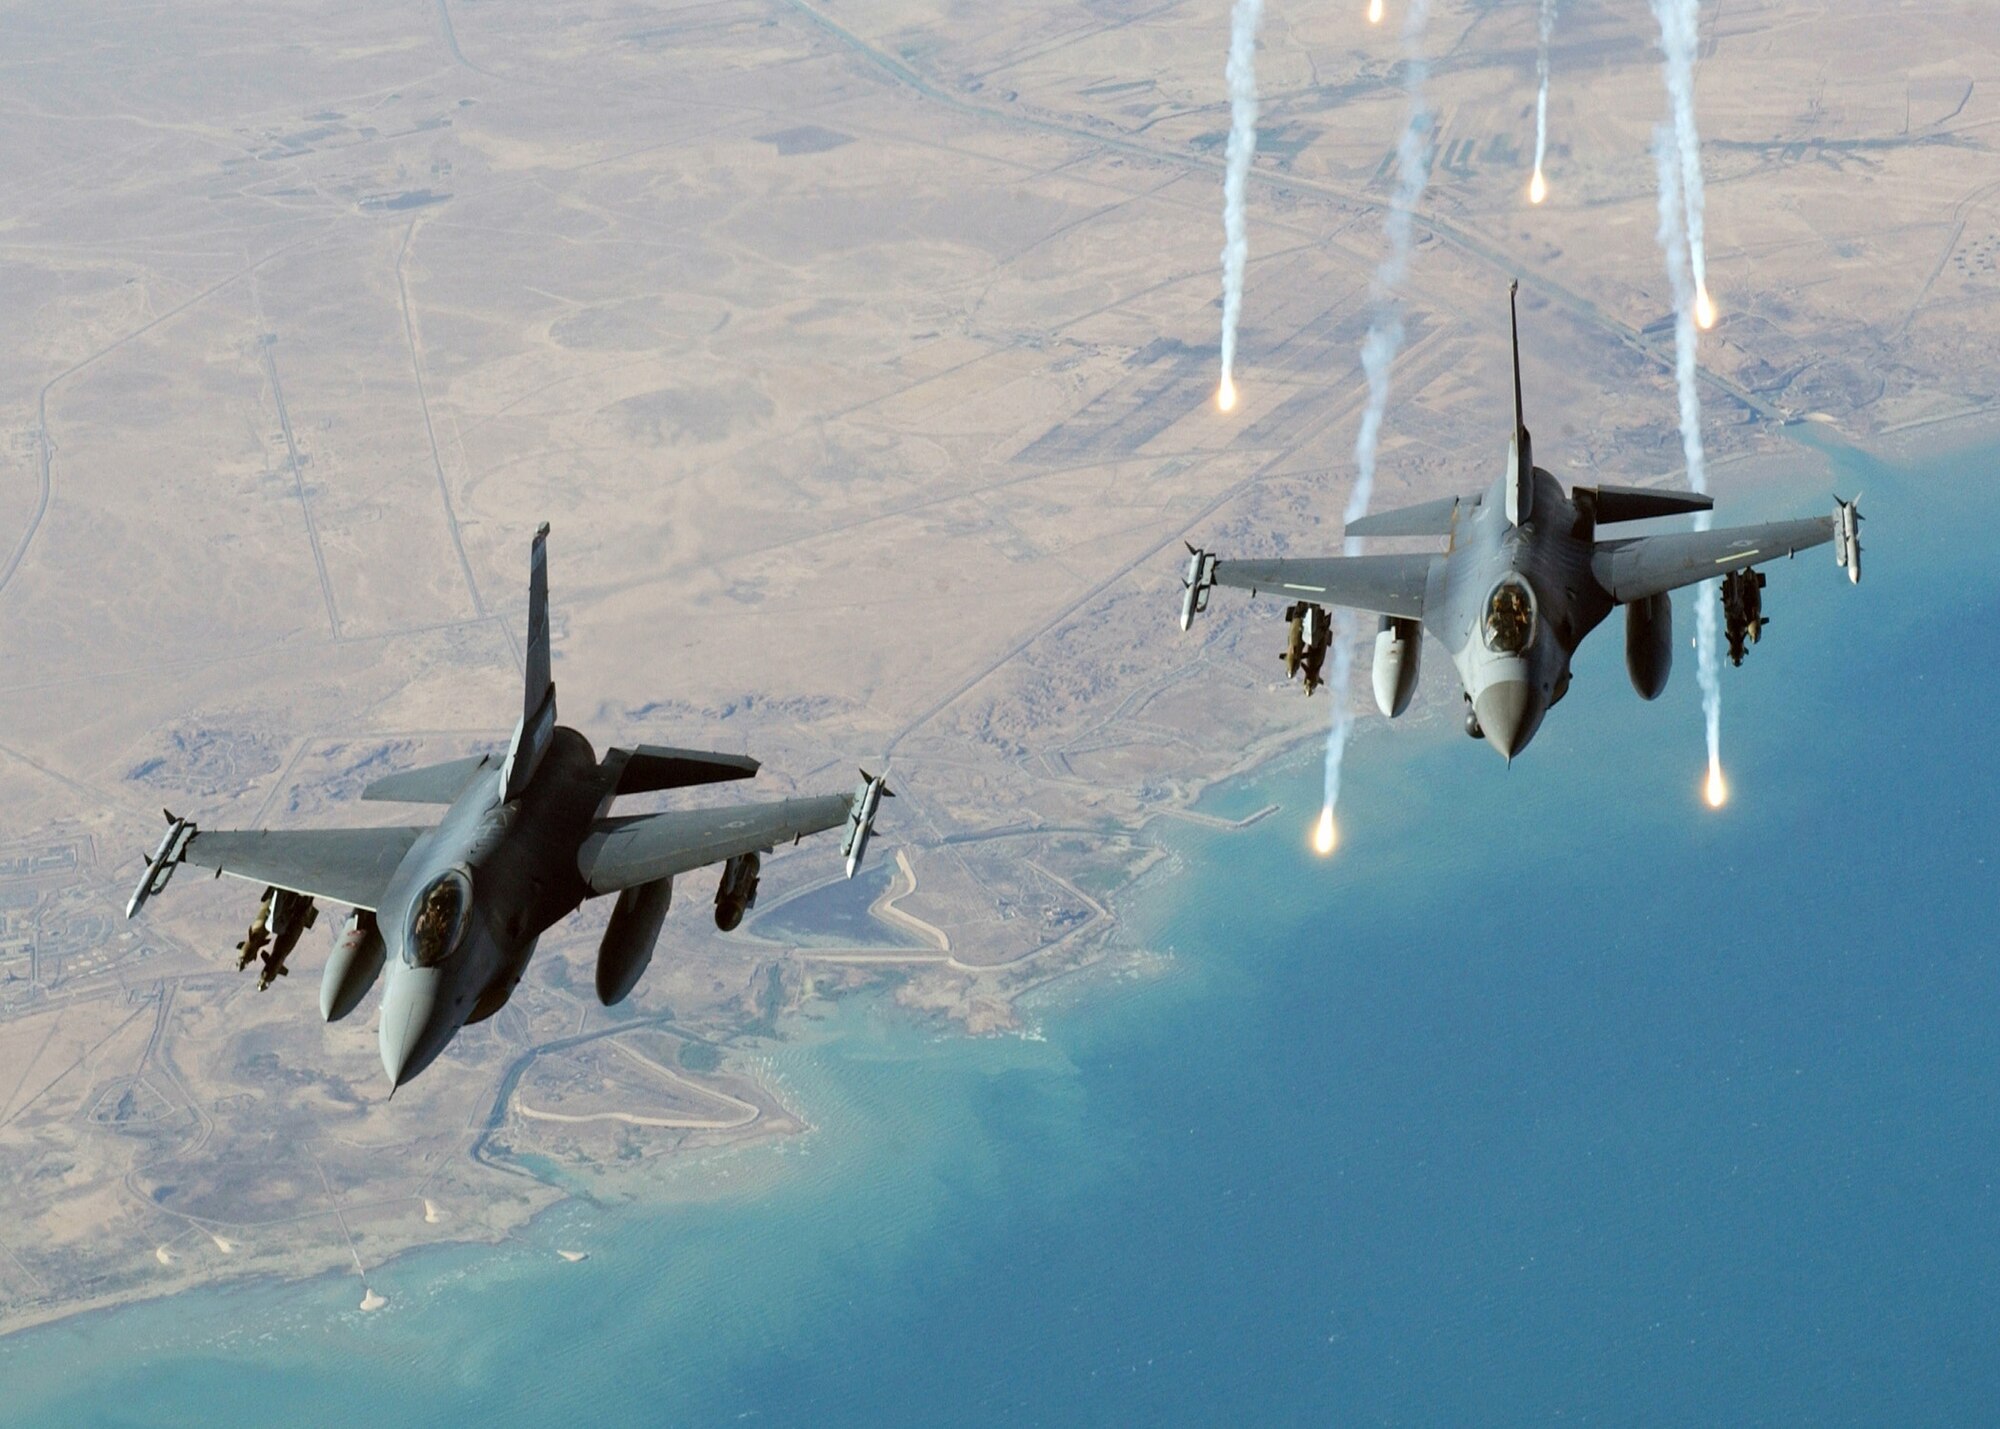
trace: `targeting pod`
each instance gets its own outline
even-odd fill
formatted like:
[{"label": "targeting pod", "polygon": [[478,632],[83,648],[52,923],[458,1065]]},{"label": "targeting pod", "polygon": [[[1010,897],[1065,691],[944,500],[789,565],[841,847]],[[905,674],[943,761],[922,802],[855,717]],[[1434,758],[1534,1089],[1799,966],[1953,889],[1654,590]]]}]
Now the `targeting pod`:
[{"label": "targeting pod", "polygon": [[193,821],[176,817],[169,811],[163,811],[170,827],[149,859],[144,875],[128,903],[125,913],[128,919],[134,916],[150,897],[164,890],[184,854],[187,844],[198,831]]},{"label": "targeting pod", "polygon": [[895,795],[886,785],[886,776],[871,776],[864,768],[861,772],[862,782],[851,799],[851,810],[842,849],[846,862],[846,876],[852,878],[859,867],[872,831],[881,800]]},{"label": "targeting pod", "polygon": [[1858,494],[1854,501],[1848,502],[1836,498],[1836,507],[1834,515],[1834,547],[1837,564],[1847,570],[1851,583],[1858,584],[1861,578],[1861,545],[1857,528],[1863,518],[1858,511]]},{"label": "targeting pod", "polygon": [[1214,576],[1217,559],[1214,553],[1200,550],[1185,542],[1190,553],[1190,562],[1183,583],[1186,591],[1180,617],[1180,627],[1185,633],[1191,626],[1194,616],[1206,610],[1210,593],[1214,585]]}]

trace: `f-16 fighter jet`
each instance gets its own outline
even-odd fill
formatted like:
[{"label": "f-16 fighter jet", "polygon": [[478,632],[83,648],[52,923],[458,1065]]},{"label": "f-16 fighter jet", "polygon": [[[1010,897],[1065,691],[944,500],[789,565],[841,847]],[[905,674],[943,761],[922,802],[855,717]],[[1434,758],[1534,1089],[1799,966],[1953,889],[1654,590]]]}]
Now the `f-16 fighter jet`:
[{"label": "f-16 fighter jet", "polygon": [[430,1065],[462,1027],[490,1017],[508,1001],[544,932],[592,896],[617,895],[597,956],[596,991],[607,1006],[624,1000],[647,967],[668,910],[674,876],[721,863],[714,915],[718,928],[733,930],[757,898],[760,855],[811,833],[843,827],[847,876],[860,865],[882,799],[893,796],[882,778],[863,774],[853,793],[628,816],[609,812],[616,798],[752,777],[760,766],[743,756],[644,745],[597,754],[578,731],[558,724],[551,668],[544,524],[532,544],[524,704],[509,749],[391,775],[362,790],[362,799],[445,807],[435,826],[296,831],[208,831],[174,815],[126,910],[132,917],[183,862],[265,885],[261,910],[239,950],[241,968],[262,954],[261,987],[286,974],[285,958],[316,917],[315,898],[353,909],[323,974],[320,1007],[328,1022],[348,1016],[387,967],[379,1030],[380,1055],[394,1090]]},{"label": "f-16 fighter jet", "polygon": [[1382,554],[1270,560],[1229,560],[1191,546],[1180,625],[1187,630],[1218,584],[1285,597],[1292,635],[1284,658],[1292,667],[1303,615],[1335,605],[1379,615],[1373,658],[1373,690],[1380,710],[1391,719],[1405,712],[1416,688],[1423,631],[1440,641],[1454,664],[1464,695],[1464,728],[1510,761],[1529,744],[1547,712],[1569,688],[1571,658],[1581,641],[1619,605],[1626,609],[1626,664],[1633,686],[1648,701],[1665,689],[1672,660],[1672,589],[1723,576],[1723,611],[1733,661],[1763,633],[1763,576],[1751,568],[1829,541],[1852,582],[1860,581],[1859,510],[1837,498],[1832,515],[1743,527],[1632,537],[1601,537],[1599,528],[1640,519],[1708,512],[1713,502],[1704,494],[1607,486],[1562,488],[1551,474],[1533,465],[1531,437],[1523,419],[1517,316],[1513,320],[1515,421],[1505,469],[1483,495],[1449,498],[1363,518],[1346,527],[1346,537],[1442,537],[1448,542],[1443,554]]}]

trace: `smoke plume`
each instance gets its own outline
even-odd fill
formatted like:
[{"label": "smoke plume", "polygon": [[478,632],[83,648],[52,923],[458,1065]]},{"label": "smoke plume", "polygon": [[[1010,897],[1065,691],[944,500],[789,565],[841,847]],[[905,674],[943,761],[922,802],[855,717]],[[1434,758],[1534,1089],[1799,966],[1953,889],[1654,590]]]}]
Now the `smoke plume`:
[{"label": "smoke plume", "polygon": [[1699,135],[1694,112],[1693,64],[1698,44],[1698,0],[1651,0],[1652,9],[1660,24],[1664,79],[1670,101],[1672,129],[1679,171],[1679,189],[1687,258],[1693,281],[1693,315],[1700,329],[1714,325],[1715,311],[1706,279],[1705,232],[1705,188],[1701,164]]},{"label": "smoke plume", "polygon": [[[1407,116],[1397,147],[1397,182],[1385,226],[1388,250],[1372,277],[1371,300],[1376,312],[1360,352],[1368,393],[1355,446],[1356,479],[1344,511],[1343,522],[1350,524],[1365,516],[1371,503],[1380,435],[1390,394],[1391,370],[1405,333],[1396,297],[1408,270],[1414,234],[1414,213],[1428,184],[1432,159],[1433,119],[1423,94],[1429,71],[1421,49],[1430,0],[1413,0],[1405,16],[1403,31]],[[1352,612],[1343,610],[1335,624],[1333,672],[1328,686],[1332,701],[1332,723],[1325,752],[1323,824],[1337,804],[1344,753],[1353,722],[1347,693],[1352,671],[1356,622]],[[1344,539],[1344,554],[1358,554],[1361,542],[1357,537]]]},{"label": "smoke plume", "polygon": [[1227,143],[1224,187],[1223,310],[1220,355],[1222,365],[1217,404],[1225,412],[1235,407],[1234,367],[1248,247],[1245,206],[1247,181],[1256,146],[1259,105],[1255,73],[1255,49],[1264,0],[1235,0],[1231,15],[1231,40],[1225,75],[1230,98],[1231,124]]},{"label": "smoke plume", "polygon": [[1533,171],[1530,187],[1530,201],[1538,205],[1545,200],[1548,190],[1544,169],[1547,143],[1547,111],[1550,75],[1550,48],[1558,0],[1541,0],[1538,27],[1536,130]]},{"label": "smoke plume", "polygon": [[[1654,148],[1659,195],[1658,239],[1664,255],[1675,305],[1675,371],[1681,436],[1689,484],[1697,493],[1707,491],[1696,361],[1697,335],[1694,307],[1696,294],[1687,243],[1680,143],[1669,125],[1655,129]],[[1723,797],[1720,751],[1721,693],[1720,689],[1716,581],[1703,581],[1697,591],[1697,669],[1707,733],[1709,802],[1719,806]],[[1697,529],[1708,529],[1709,512],[1696,513]]]}]

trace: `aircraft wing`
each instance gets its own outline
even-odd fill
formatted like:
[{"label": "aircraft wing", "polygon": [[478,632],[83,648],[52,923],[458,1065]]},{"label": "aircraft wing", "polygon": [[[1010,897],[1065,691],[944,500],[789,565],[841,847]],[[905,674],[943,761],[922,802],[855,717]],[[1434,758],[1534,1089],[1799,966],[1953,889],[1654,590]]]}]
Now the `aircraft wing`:
[{"label": "aircraft wing", "polygon": [[1761,564],[1831,541],[1835,534],[1835,517],[1818,517],[1757,525],[1598,542],[1591,566],[1597,581],[1620,603],[1637,601],[1704,580]]},{"label": "aircraft wing", "polygon": [[1437,557],[1425,553],[1265,560],[1214,560],[1206,577],[1207,583],[1306,599],[1317,604],[1346,607],[1386,615],[1421,619],[1431,564]]},{"label": "aircraft wing", "polygon": [[[207,831],[190,827],[174,862],[184,863],[359,909],[375,911],[395,871],[416,841],[431,830],[413,827],[307,830]],[[150,880],[141,891],[151,891]]]},{"label": "aircraft wing", "polygon": [[880,780],[864,775],[862,787],[853,796],[835,795],[600,819],[578,854],[579,871],[595,894],[609,893],[722,862],[741,855],[766,851],[811,834],[847,825],[850,876],[864,846],[879,798],[889,793]]}]

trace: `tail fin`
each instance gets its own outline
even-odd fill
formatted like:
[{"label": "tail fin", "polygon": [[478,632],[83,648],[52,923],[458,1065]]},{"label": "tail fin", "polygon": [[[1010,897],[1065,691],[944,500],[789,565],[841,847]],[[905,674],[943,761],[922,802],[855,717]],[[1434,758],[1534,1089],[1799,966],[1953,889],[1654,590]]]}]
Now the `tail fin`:
[{"label": "tail fin", "polygon": [[1512,524],[1518,525],[1529,519],[1532,513],[1534,490],[1534,469],[1531,437],[1525,425],[1518,330],[1518,279],[1510,284],[1510,327],[1512,336],[1515,425],[1509,452],[1508,482],[1506,491],[1507,517]]},{"label": "tail fin", "polygon": [[532,542],[523,710],[513,738],[505,771],[506,799],[516,798],[525,790],[553,736],[556,717],[555,692],[551,674],[546,545],[550,527],[543,522]]},{"label": "tail fin", "polygon": [[531,720],[543,702],[553,702],[553,684],[551,675],[546,542],[550,528],[546,522],[539,527],[532,543],[527,638],[525,654],[525,692],[523,717]]}]

